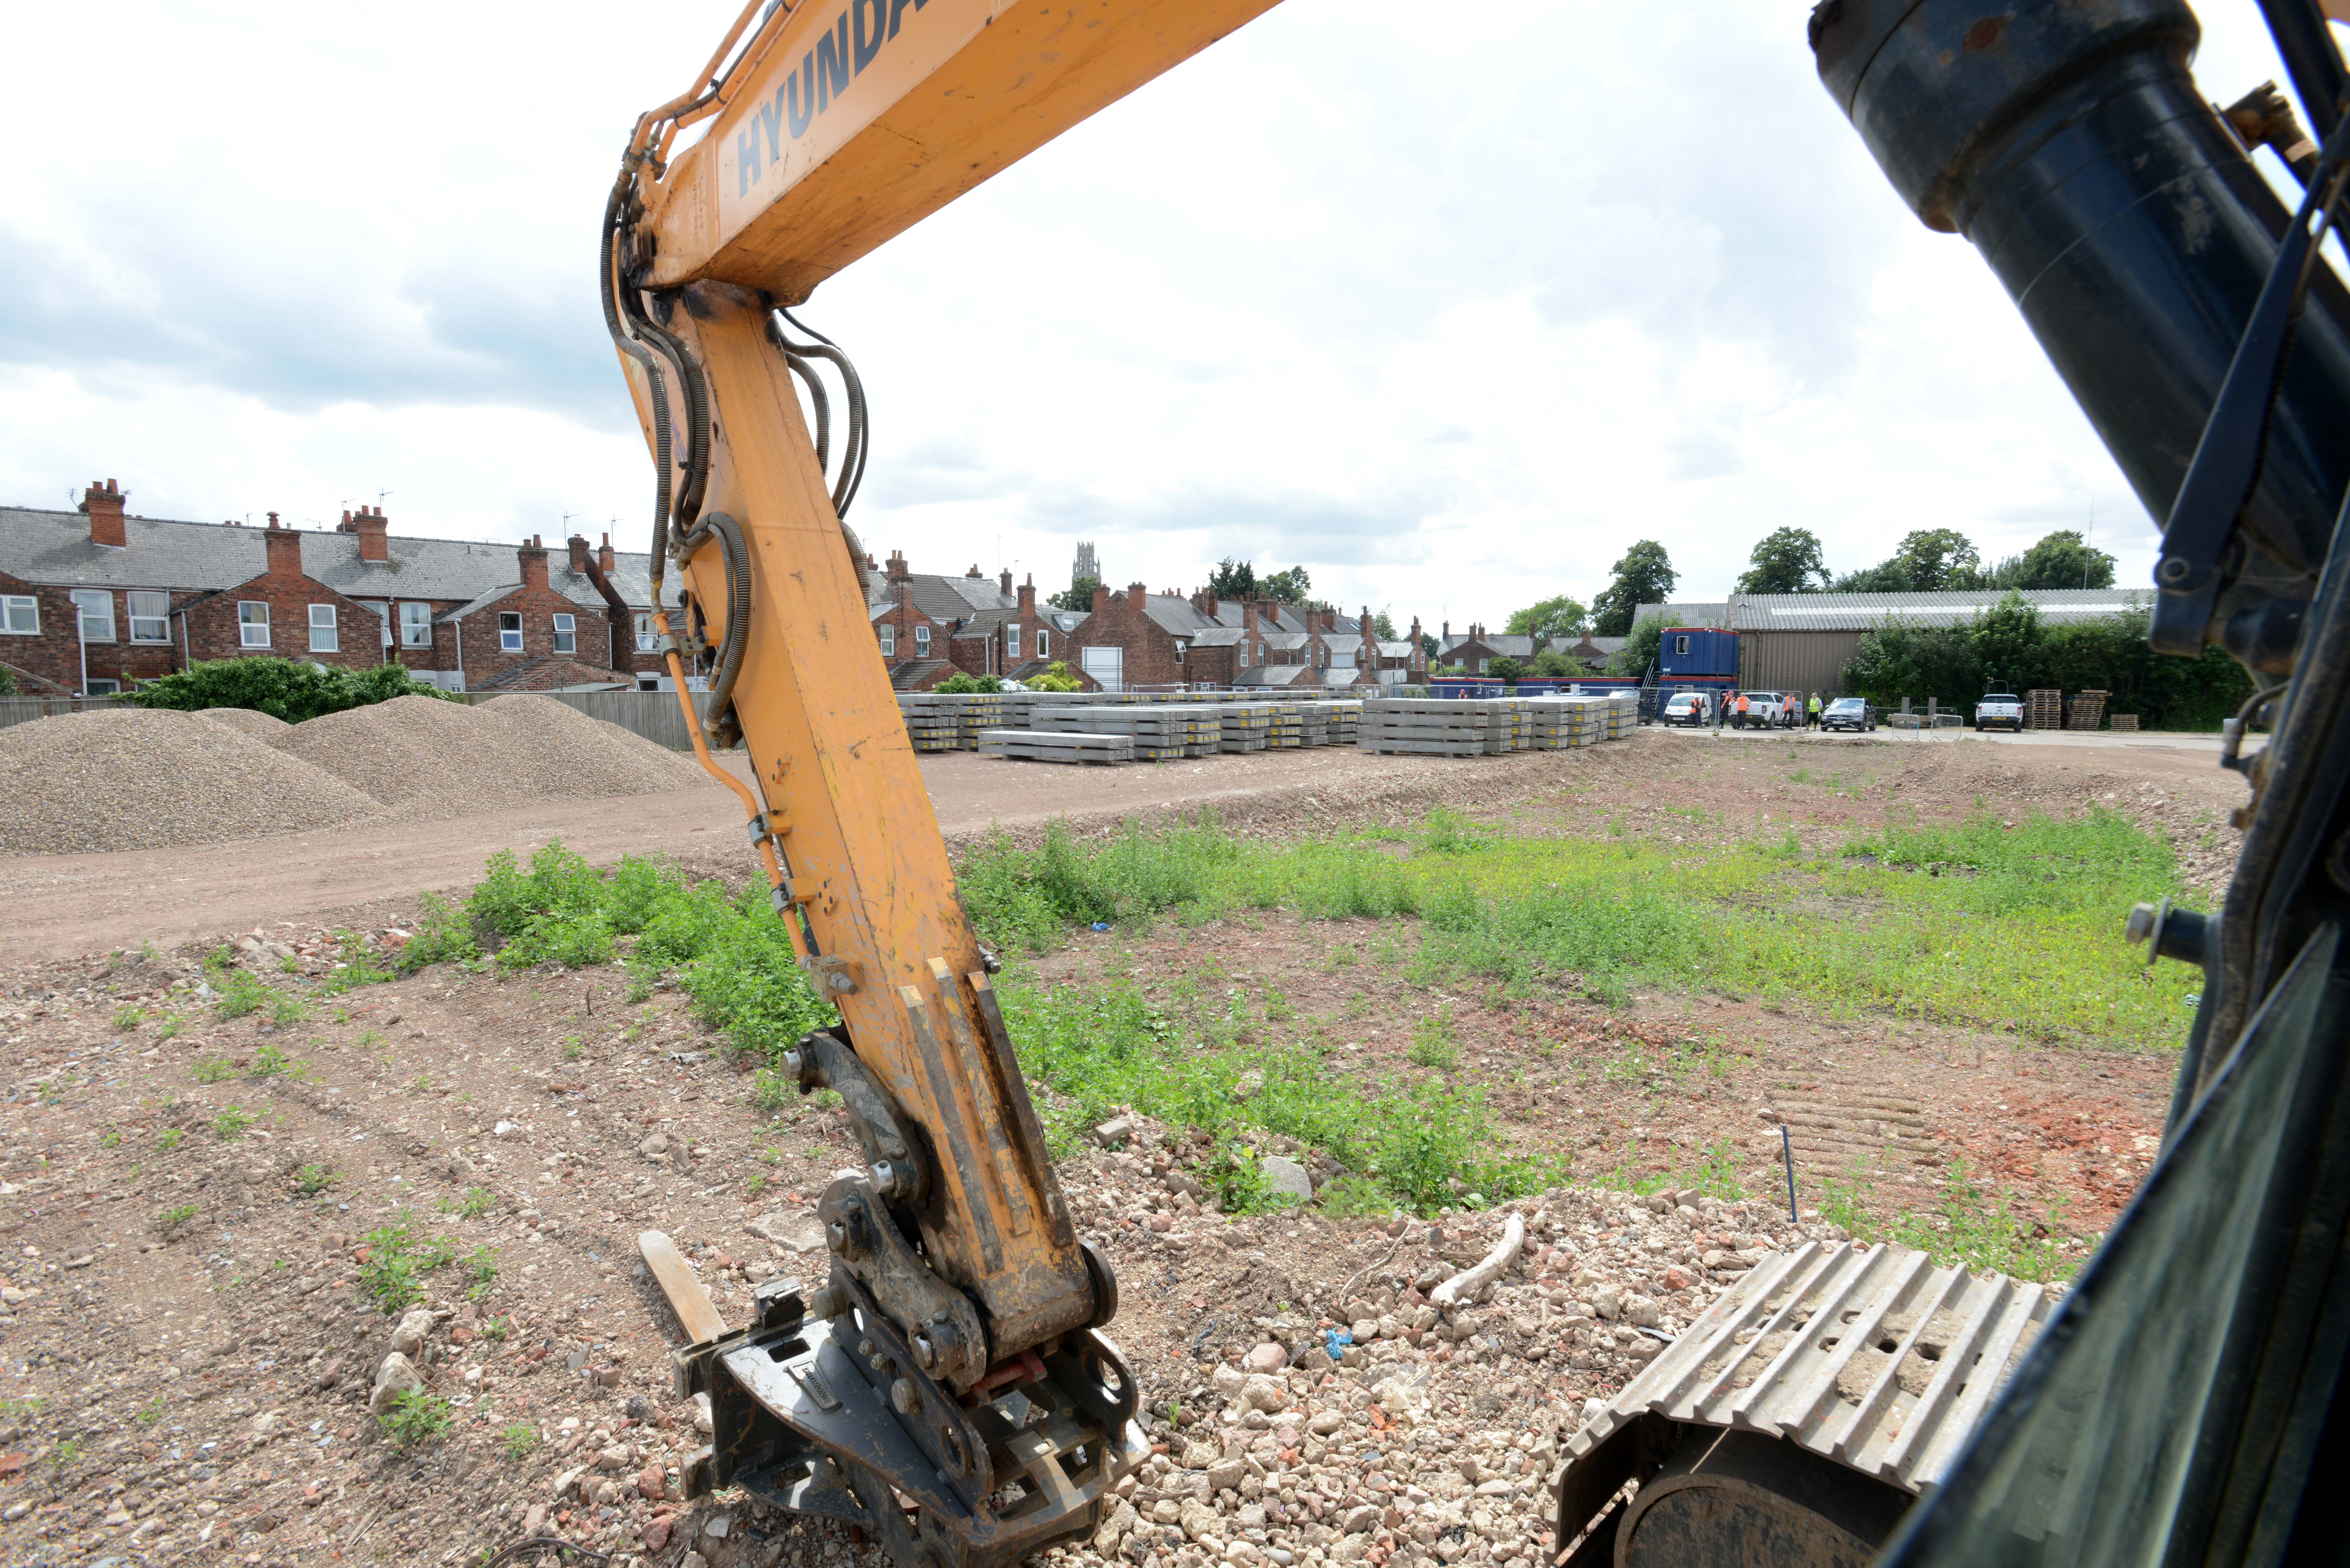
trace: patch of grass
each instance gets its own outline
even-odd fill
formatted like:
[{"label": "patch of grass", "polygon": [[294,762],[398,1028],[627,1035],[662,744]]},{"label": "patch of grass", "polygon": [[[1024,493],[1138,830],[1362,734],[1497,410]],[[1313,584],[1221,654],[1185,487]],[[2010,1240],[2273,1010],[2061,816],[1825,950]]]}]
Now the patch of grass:
[{"label": "patch of grass", "polygon": [[1929,1253],[1939,1264],[1963,1266],[1974,1273],[1997,1272],[2022,1279],[2051,1282],[2070,1279],[2085,1258],[2085,1251],[2069,1253],[2058,1231],[2065,1203],[2061,1199],[2052,1207],[2045,1221],[2036,1221],[2018,1211],[2014,1191],[2002,1192],[1972,1178],[1964,1159],[1954,1160],[1935,1210],[1926,1213],[1904,1212],[1888,1222],[1876,1221],[1864,1206],[1871,1185],[1866,1165],[1856,1162],[1848,1180],[1825,1182],[1820,1210],[1823,1220],[1842,1226],[1863,1242],[1891,1241]]},{"label": "patch of grass", "polygon": [[257,1051],[252,1064],[246,1069],[247,1076],[257,1081],[291,1073],[296,1065],[278,1046],[273,1044],[264,1044]]},{"label": "patch of grass", "polygon": [[258,1115],[233,1105],[224,1108],[213,1119],[211,1125],[215,1137],[221,1141],[234,1141],[259,1119]]},{"label": "patch of grass", "polygon": [[395,1448],[404,1450],[430,1442],[436,1442],[451,1429],[453,1418],[449,1403],[440,1397],[412,1389],[401,1393],[388,1409],[378,1415],[379,1426]]},{"label": "patch of grass", "polygon": [[323,994],[338,995],[366,985],[387,982],[395,978],[394,972],[378,964],[374,951],[364,938],[344,929],[334,932],[338,962],[320,981],[319,990]]},{"label": "patch of grass", "polygon": [[763,1067],[754,1071],[750,1099],[754,1108],[764,1112],[775,1112],[784,1109],[800,1097],[799,1084],[778,1069]]},{"label": "patch of grass", "polygon": [[1449,1071],[1458,1066],[1459,1048],[1454,1036],[1449,1006],[1441,1006],[1436,1012],[1419,1020],[1414,1025],[1412,1043],[1407,1053],[1407,1059],[1414,1065]]},{"label": "patch of grass", "polygon": [[490,1247],[484,1245],[477,1247],[463,1260],[469,1298],[477,1300],[485,1294],[498,1274],[495,1253]]},{"label": "patch of grass", "polygon": [[198,1211],[194,1205],[182,1205],[163,1210],[156,1217],[159,1229],[166,1232],[172,1231],[192,1220]]},{"label": "patch of grass", "polygon": [[540,1440],[536,1427],[525,1423],[514,1423],[504,1428],[502,1436],[502,1448],[504,1457],[509,1463],[516,1463],[525,1458]]},{"label": "patch of grass", "polygon": [[226,1057],[205,1057],[197,1059],[192,1070],[195,1080],[199,1085],[209,1085],[227,1080],[236,1075],[236,1069],[233,1061]]},{"label": "patch of grass", "polygon": [[1718,1141],[1707,1150],[1683,1184],[1715,1198],[1727,1201],[1741,1201],[1749,1197],[1741,1181],[1739,1156],[1727,1139]]},{"label": "patch of grass", "polygon": [[186,1021],[184,1015],[175,1012],[166,1012],[157,1023],[154,1037],[159,1044],[176,1037],[183,1031]]},{"label": "patch of grass", "polygon": [[470,1220],[477,1220],[489,1213],[496,1205],[496,1195],[485,1188],[475,1186],[470,1188],[462,1199],[443,1199],[439,1206],[442,1212],[456,1214]]},{"label": "patch of grass", "polygon": [[175,1148],[185,1136],[183,1129],[176,1127],[166,1127],[159,1132],[157,1138],[157,1146],[161,1150],[168,1152]]},{"label": "patch of grass", "polygon": [[1396,1206],[1393,1197],[1373,1182],[1357,1175],[1331,1179],[1317,1192],[1316,1201],[1326,1213],[1340,1218],[1384,1217],[1394,1212]]},{"label": "patch of grass", "polygon": [[1282,906],[1307,919],[1368,918],[1391,922],[1363,956],[1421,985],[1491,981],[1510,996],[1567,991],[1617,1003],[1637,985],[1714,989],[1830,1018],[1895,1014],[2012,1032],[2032,1039],[2173,1050],[2183,1037],[2197,981],[2182,966],[2145,967],[2117,938],[2119,911],[2166,891],[2192,908],[2168,846],[2114,813],[2098,811],[2078,819],[2023,816],[2013,829],[1987,815],[1949,828],[1893,825],[1828,856],[1807,856],[1791,836],[1705,846],[1627,836],[1621,843],[1562,835],[1488,836],[1457,817],[1431,817],[1409,857],[1396,858],[1388,839],[1367,836],[1268,845],[1226,833],[1209,814],[1164,829],[1127,831],[1085,845],[1055,828],[1030,849],[996,838],[965,856],[958,881],[982,937],[1003,950],[1043,950],[1076,924],[1204,920]]},{"label": "patch of grass", "polygon": [[503,1343],[508,1336],[510,1330],[510,1319],[504,1315],[483,1320],[481,1329],[483,1336],[494,1343]]},{"label": "patch of grass", "polygon": [[78,1462],[81,1455],[81,1444],[78,1439],[66,1438],[58,1441],[51,1450],[50,1460],[57,1469],[64,1469]]},{"label": "patch of grass", "polygon": [[583,1040],[577,1036],[571,1036],[565,1040],[562,1052],[562,1058],[567,1062],[579,1060],[585,1054],[586,1047]]},{"label": "patch of grass", "polygon": [[338,1171],[331,1166],[314,1163],[302,1165],[296,1174],[297,1185],[305,1195],[315,1196],[326,1192],[339,1183],[341,1179]]},{"label": "patch of grass", "polygon": [[158,1394],[134,1410],[134,1419],[141,1426],[152,1426],[161,1420],[164,1413],[164,1398]]},{"label": "patch of grass", "polygon": [[110,1127],[99,1135],[98,1141],[102,1147],[113,1148],[120,1146],[122,1140],[120,1129]]},{"label": "patch of grass", "polygon": [[140,1028],[146,1019],[146,1012],[143,1008],[135,1004],[125,1004],[118,1007],[113,1016],[112,1025],[118,1032],[132,1032]]},{"label": "patch of grass", "polygon": [[269,1013],[272,1023],[278,1028],[289,1027],[304,1020],[308,1014],[308,1005],[299,999],[284,993],[275,993],[269,1002]]}]

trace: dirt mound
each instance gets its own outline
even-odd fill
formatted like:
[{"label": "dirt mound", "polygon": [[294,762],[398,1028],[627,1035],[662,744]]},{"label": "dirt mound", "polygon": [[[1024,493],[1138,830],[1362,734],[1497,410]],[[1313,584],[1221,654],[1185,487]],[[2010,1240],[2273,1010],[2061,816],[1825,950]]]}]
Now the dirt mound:
[{"label": "dirt mound", "polygon": [[237,708],[215,708],[202,711],[201,717],[224,724],[242,733],[274,745],[295,727],[286,722],[258,711]]},{"label": "dirt mound", "polygon": [[416,695],[313,719],[293,728],[278,744],[414,820],[438,820],[526,804],[532,798],[598,797],[691,786],[704,780],[698,767],[616,725],[587,717],[553,698],[518,693],[476,707]]},{"label": "dirt mound", "polygon": [[0,797],[9,803],[0,818],[0,856],[150,849],[219,842],[333,826],[378,813],[380,804],[359,789],[232,726],[192,713],[132,708],[49,717],[0,730]]}]

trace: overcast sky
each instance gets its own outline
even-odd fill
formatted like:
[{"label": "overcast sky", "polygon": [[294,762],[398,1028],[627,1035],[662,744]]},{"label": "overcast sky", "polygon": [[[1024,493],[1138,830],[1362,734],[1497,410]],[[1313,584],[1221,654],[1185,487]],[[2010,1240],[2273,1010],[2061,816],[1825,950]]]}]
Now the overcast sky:
[{"label": "overcast sky", "polygon": [[[1971,247],[1915,223],[1814,78],[1800,3],[1673,7],[1291,0],[825,285],[803,314],[856,358],[875,410],[871,472],[852,520],[877,555],[901,548],[920,571],[1007,566],[1060,588],[1076,540],[1094,540],[1109,579],[1189,590],[1222,555],[1310,567],[1318,592],[1428,621],[1489,619],[1555,592],[1589,599],[1631,540],[1661,540],[1690,597],[1725,592],[1757,537],[1789,523],[1816,530],[1836,571],[1873,563],[1911,527],[1960,528],[1991,558],[2089,519],[2129,585],[2146,582],[2155,530]],[[396,532],[499,540],[582,528],[643,548],[652,477],[595,301],[595,229],[634,115],[681,89],[733,16],[731,0],[660,5],[157,4],[35,7],[13,19],[0,81],[25,143],[0,219],[0,504],[61,506],[92,477],[116,476],[145,515],[332,524],[343,506],[382,498]],[[2199,83],[2221,102],[2281,72],[2249,1],[2208,8]]]}]

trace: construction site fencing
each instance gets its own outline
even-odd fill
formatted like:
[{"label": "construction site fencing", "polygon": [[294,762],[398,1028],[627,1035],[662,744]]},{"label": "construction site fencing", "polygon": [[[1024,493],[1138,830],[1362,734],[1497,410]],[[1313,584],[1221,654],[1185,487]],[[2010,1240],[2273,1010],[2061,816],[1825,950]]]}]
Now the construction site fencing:
[{"label": "construction site fencing", "polygon": [[99,696],[22,697],[0,698],[0,728],[68,713],[100,711],[123,704],[124,700],[118,696]]}]

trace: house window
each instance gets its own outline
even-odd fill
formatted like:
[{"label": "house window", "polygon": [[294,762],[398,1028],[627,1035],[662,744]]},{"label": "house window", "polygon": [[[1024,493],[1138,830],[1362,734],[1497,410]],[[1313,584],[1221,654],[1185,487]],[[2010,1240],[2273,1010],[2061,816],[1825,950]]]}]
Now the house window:
[{"label": "house window", "polygon": [[85,642],[111,642],[115,640],[113,599],[110,592],[103,590],[78,590],[69,596],[78,609],[81,639]]},{"label": "house window", "polygon": [[1040,660],[1046,659],[1049,656],[1049,633],[1040,628],[1035,635],[1035,658]]},{"label": "house window", "polygon": [[1185,661],[1185,656],[1187,645],[1184,641],[1179,639],[1174,642],[1174,662],[1179,665],[1182,665]]},{"label": "house window", "polygon": [[116,695],[120,693],[120,684],[118,680],[91,678],[85,682],[84,696]]},{"label": "house window", "polygon": [[524,648],[521,613],[517,612],[501,612],[498,617],[500,647],[502,651],[520,653]]},{"label": "house window", "polygon": [[1675,655],[1688,655],[1690,651],[1690,639],[1685,635],[1675,637]]},{"label": "house window", "polygon": [[431,605],[424,603],[410,601],[400,605],[400,638],[401,645],[409,648],[430,649],[433,640]]},{"label": "house window", "polygon": [[884,659],[895,657],[895,628],[883,623],[879,628],[879,649]]},{"label": "house window", "polygon": [[577,652],[576,629],[576,618],[573,614],[558,613],[552,617],[555,653],[570,654]]},{"label": "house window", "polygon": [[1017,626],[1007,626],[1005,632],[1005,647],[1007,661],[1017,661],[1020,658],[1021,631]]},{"label": "house window", "polygon": [[1238,645],[1237,662],[1239,668],[1245,669],[1250,666],[1250,649],[1248,645],[1244,642]]},{"label": "house window", "polygon": [[652,613],[638,613],[635,618],[636,650],[640,653],[650,653],[656,650],[657,634],[654,628]]},{"label": "house window", "polygon": [[16,635],[37,635],[39,628],[37,599],[30,596],[6,596],[0,603],[0,630]]},{"label": "house window", "polygon": [[265,601],[238,601],[238,613],[241,648],[267,648],[271,646],[270,607]]},{"label": "house window", "polygon": [[336,606],[314,604],[308,607],[309,650],[315,652],[334,652],[339,650]]},{"label": "house window", "polygon": [[928,657],[931,646],[931,628],[926,625],[919,625],[914,628],[917,657]]},{"label": "house window", "polygon": [[162,591],[132,590],[126,594],[130,636],[132,643],[168,643],[170,639],[169,626],[169,594]]}]

